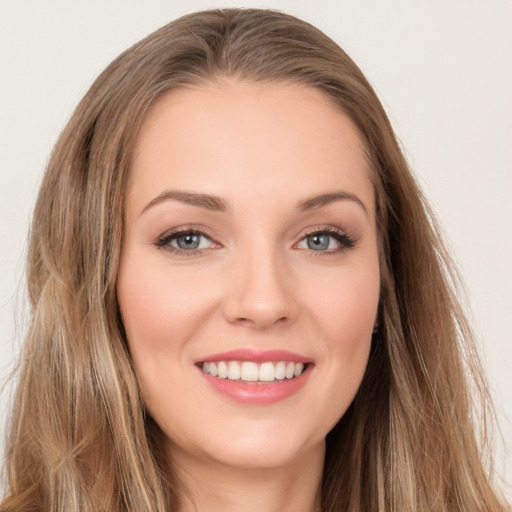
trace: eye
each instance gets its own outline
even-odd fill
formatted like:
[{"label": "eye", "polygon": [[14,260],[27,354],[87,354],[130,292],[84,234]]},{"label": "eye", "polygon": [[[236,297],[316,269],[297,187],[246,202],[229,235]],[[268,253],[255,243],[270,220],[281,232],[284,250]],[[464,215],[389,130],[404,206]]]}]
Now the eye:
[{"label": "eye", "polygon": [[337,241],[333,239],[333,237],[327,234],[323,233],[308,235],[305,239],[306,244],[308,249],[318,251],[322,251],[335,248],[337,244]]},{"label": "eye", "polygon": [[156,242],[156,246],[170,252],[189,253],[200,252],[201,250],[210,248],[216,245],[207,234],[200,231],[187,229],[164,234]]},{"label": "eye", "polygon": [[356,240],[352,238],[341,230],[335,229],[323,229],[321,230],[317,230],[308,234],[298,243],[297,247],[300,249],[304,249],[316,252],[335,253],[351,248],[355,245]]},{"label": "eye", "polygon": [[208,246],[209,240],[203,235],[198,234],[194,233],[188,233],[186,234],[177,236],[170,241],[170,245],[171,245],[183,250],[195,250],[204,248]]}]

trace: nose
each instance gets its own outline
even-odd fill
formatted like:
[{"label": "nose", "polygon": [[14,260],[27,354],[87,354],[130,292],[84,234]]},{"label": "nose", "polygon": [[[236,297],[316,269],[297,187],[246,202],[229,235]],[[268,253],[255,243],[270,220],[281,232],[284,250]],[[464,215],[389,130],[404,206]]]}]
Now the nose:
[{"label": "nose", "polygon": [[241,259],[234,264],[230,273],[229,281],[226,286],[227,292],[224,304],[224,315],[228,322],[257,330],[265,330],[277,324],[291,323],[296,317],[298,312],[298,307],[293,287],[293,280],[285,263],[275,254],[270,251],[263,254],[260,252]]}]

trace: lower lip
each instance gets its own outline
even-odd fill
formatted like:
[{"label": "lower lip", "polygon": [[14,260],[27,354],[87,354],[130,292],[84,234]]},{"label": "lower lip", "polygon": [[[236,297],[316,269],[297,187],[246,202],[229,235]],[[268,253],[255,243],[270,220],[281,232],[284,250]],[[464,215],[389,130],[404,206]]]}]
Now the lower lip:
[{"label": "lower lip", "polygon": [[312,365],[308,365],[300,376],[289,379],[276,380],[266,383],[248,383],[238,380],[223,379],[206,374],[200,368],[200,371],[206,381],[214,391],[229,398],[237,402],[252,405],[267,405],[279,402],[288,398],[297,393],[306,383],[312,370]]}]

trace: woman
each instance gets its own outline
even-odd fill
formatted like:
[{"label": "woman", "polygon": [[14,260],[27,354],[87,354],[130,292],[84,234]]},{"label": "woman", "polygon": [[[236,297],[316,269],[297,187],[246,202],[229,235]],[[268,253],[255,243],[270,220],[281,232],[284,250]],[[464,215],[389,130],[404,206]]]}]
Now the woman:
[{"label": "woman", "polygon": [[1,510],[89,511],[288,510],[320,511],[504,510],[487,480],[474,431],[472,387],[486,406],[486,392],[474,353],[470,330],[451,291],[452,265],[437,234],[435,223],[408,169],[380,103],[359,69],[335,43],[305,22],[271,11],[233,9],[195,13],[169,24],[125,52],[104,71],[81,102],[57,144],[43,181],[33,219],[27,280],[32,311],[7,453],[9,488]]}]

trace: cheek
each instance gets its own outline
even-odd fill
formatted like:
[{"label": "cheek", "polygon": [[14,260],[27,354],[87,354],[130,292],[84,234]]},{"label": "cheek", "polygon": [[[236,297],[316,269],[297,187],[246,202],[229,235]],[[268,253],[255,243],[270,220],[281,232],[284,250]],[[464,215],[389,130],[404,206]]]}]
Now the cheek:
[{"label": "cheek", "polygon": [[371,265],[352,266],[345,268],[341,268],[324,276],[317,275],[314,282],[308,283],[309,295],[308,299],[310,312],[316,319],[323,338],[334,345],[349,349],[352,344],[355,350],[361,342],[370,338],[376,318],[379,300],[380,288],[380,276],[377,262]]},{"label": "cheek", "polygon": [[189,366],[190,353],[198,328],[205,317],[212,299],[204,293],[204,284],[198,273],[191,274],[183,271],[171,271],[162,259],[148,258],[142,263],[144,254],[134,253],[130,254],[127,250],[121,263],[117,289],[118,301],[128,345],[143,398],[148,409],[162,426],[168,424],[168,417],[160,413],[167,410],[172,403],[178,408],[169,392],[181,379],[185,360]]},{"label": "cheek", "polygon": [[126,257],[122,263],[120,270],[117,291],[120,310],[130,352],[143,397],[150,411],[162,409],[166,398],[160,393],[162,388],[171,389],[179,379],[186,360],[190,358],[190,351],[193,347],[198,328],[207,314],[208,303],[212,302],[202,291],[200,279],[182,272],[171,272],[166,264],[153,259],[141,265],[142,257]]},{"label": "cheek", "polygon": [[319,416],[323,415],[328,432],[345,412],[355,396],[365,373],[371,346],[371,340],[378,308],[380,287],[380,276],[377,261],[369,265],[352,265],[346,268],[340,268],[323,276],[317,274],[314,287],[312,282],[308,283],[309,296],[307,309],[313,320],[311,324],[316,328],[316,341],[325,364],[318,368],[321,379],[322,392],[315,396]]},{"label": "cheek", "polygon": [[207,313],[208,305],[211,301],[207,294],[200,278],[190,273],[182,272],[170,272],[168,268],[158,262],[146,264],[142,268],[138,268],[128,260],[121,267],[117,291],[120,309],[130,346],[133,349],[144,340],[145,344],[152,344],[152,351],[159,348],[168,350],[170,340],[175,344],[179,344],[181,340],[187,339],[197,327],[198,318]]}]

